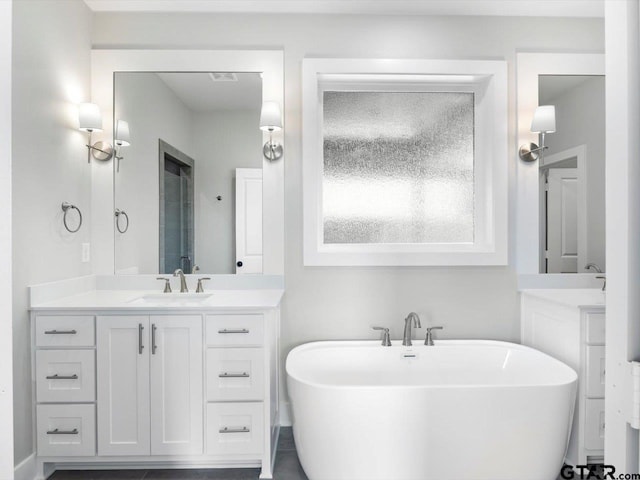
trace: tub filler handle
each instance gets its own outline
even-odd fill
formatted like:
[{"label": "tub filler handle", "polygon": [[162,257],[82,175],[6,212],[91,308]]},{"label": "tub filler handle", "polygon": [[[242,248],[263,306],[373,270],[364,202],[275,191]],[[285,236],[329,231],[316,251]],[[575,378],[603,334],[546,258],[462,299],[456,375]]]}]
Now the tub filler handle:
[{"label": "tub filler handle", "polygon": [[378,330],[383,331],[382,340],[382,346],[390,346],[392,345],[390,339],[389,328],[383,327],[379,327],[375,326],[371,328],[374,330]]},{"label": "tub filler handle", "polygon": [[430,327],[426,328],[427,334],[426,332],[425,342],[424,344],[428,346],[434,346],[433,335],[432,331],[435,330],[441,330],[444,328],[441,326],[433,326],[435,327]]}]

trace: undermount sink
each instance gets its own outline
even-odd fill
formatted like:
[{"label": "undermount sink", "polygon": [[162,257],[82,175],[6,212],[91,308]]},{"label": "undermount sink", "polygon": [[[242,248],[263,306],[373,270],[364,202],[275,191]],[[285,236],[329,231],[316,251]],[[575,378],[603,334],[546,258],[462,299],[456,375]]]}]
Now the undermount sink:
[{"label": "undermount sink", "polygon": [[162,293],[158,294],[148,294],[137,298],[128,302],[129,304],[134,305],[163,306],[196,306],[204,303],[211,298],[213,294],[199,293]]}]

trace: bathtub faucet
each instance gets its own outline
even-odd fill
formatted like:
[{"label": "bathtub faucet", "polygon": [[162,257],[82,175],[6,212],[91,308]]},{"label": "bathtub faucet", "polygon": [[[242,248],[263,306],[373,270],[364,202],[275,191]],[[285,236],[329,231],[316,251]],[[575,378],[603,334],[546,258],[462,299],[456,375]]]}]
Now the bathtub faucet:
[{"label": "bathtub faucet", "polygon": [[417,328],[421,328],[420,318],[415,312],[411,312],[405,319],[405,323],[403,339],[403,346],[412,346],[412,329],[411,322],[413,319],[413,327]]}]

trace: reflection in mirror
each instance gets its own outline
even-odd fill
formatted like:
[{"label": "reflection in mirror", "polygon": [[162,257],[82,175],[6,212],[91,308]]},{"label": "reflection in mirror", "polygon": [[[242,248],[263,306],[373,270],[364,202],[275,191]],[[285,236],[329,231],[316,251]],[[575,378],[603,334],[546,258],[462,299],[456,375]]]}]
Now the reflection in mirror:
[{"label": "reflection in mirror", "polygon": [[548,148],[540,165],[540,273],[594,273],[605,270],[605,76],[555,75],[539,75],[539,105],[556,105],[556,132],[546,136],[545,142]]},{"label": "reflection in mirror", "polygon": [[131,225],[125,233],[115,232],[115,257],[116,273],[149,274],[170,274],[180,267],[186,274],[199,269],[199,273],[223,274],[240,273],[262,273],[262,133],[259,128],[260,111],[262,102],[262,83],[260,73],[116,72],[114,79],[114,121],[125,120],[129,123],[131,143],[120,150],[121,161],[115,175],[115,207],[128,213]]}]

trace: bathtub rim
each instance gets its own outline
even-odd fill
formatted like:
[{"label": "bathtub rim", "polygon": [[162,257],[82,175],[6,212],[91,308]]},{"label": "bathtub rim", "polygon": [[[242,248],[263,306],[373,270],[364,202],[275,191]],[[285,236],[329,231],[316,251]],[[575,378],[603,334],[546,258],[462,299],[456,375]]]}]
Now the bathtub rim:
[{"label": "bathtub rim", "polygon": [[[562,368],[567,369],[571,379],[565,382],[530,384],[470,384],[457,384],[449,385],[445,384],[421,385],[340,385],[320,383],[302,379],[290,373],[289,364],[291,355],[306,350],[317,348],[321,345],[329,347],[336,346],[370,346],[374,348],[377,344],[381,348],[403,348],[408,351],[416,347],[423,347],[422,344],[411,346],[394,345],[390,347],[381,346],[379,340],[322,340],[303,343],[293,348],[287,355],[285,362],[285,371],[287,380],[291,379],[303,385],[321,389],[336,389],[340,390],[347,389],[406,389],[410,390],[419,389],[495,389],[556,388],[569,386],[577,384],[578,374],[571,366],[541,351],[531,347],[511,342],[495,340],[476,340],[472,339],[460,340],[434,340],[435,346],[426,348],[436,348],[440,346],[470,345],[485,346],[499,346],[534,352],[548,358]],[[401,340],[392,340],[392,342],[401,343]]]}]

